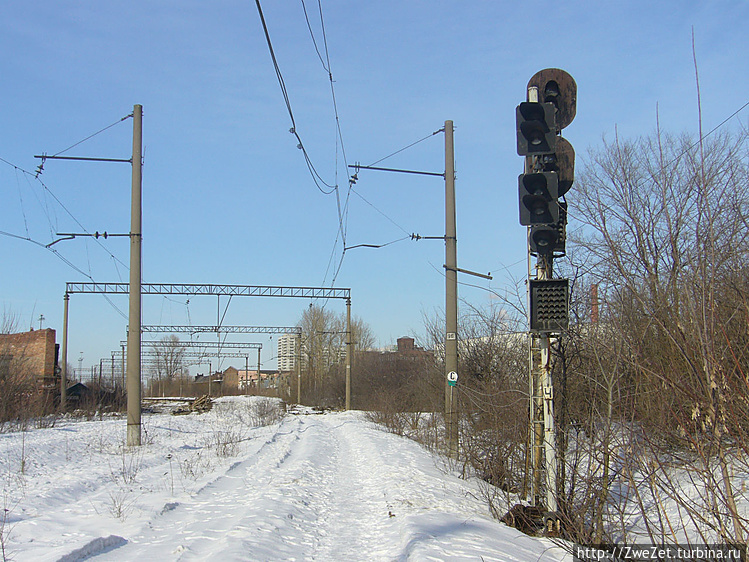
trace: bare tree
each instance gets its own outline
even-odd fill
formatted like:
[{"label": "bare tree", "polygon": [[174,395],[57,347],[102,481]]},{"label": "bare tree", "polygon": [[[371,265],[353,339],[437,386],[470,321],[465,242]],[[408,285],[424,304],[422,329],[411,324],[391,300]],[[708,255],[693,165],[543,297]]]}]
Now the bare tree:
[{"label": "bare tree", "polygon": [[30,419],[47,414],[51,406],[51,398],[39,392],[37,385],[37,373],[34,367],[35,361],[30,355],[24,341],[13,339],[20,336],[12,336],[11,334],[17,333],[20,322],[20,316],[8,307],[4,307],[2,319],[0,323],[0,334],[5,336],[0,344],[0,425],[9,422],[16,423],[20,428],[25,428]]},{"label": "bare tree", "polygon": [[2,319],[0,322],[0,334],[9,334],[16,333],[20,324],[20,315],[4,304]]},{"label": "bare tree", "polygon": [[[371,349],[374,347],[376,340],[375,336],[370,326],[361,318],[354,315],[351,320],[352,341],[358,350],[366,350]],[[345,331],[345,318],[342,318],[343,322],[343,328]]]},{"label": "bare tree", "polygon": [[[303,313],[298,325],[302,331],[302,395],[305,402],[329,406],[340,406],[345,396],[345,370],[344,366],[347,350],[347,318],[344,312],[336,313],[324,307],[311,304]],[[369,325],[359,317],[352,316],[351,322],[352,342],[357,349],[368,349],[374,345],[375,338]],[[356,354],[353,355],[352,364],[356,359]]]},{"label": "bare tree", "polygon": [[174,380],[183,374],[185,367],[185,353],[186,349],[178,337],[172,334],[162,337],[154,348],[155,355],[154,368],[155,374],[159,379]]},{"label": "bare tree", "polygon": [[[647,428],[652,482],[657,482],[660,500],[650,505],[662,508],[664,497],[694,515],[694,499],[680,489],[664,458],[666,450],[673,456],[675,444],[686,466],[705,489],[698,526],[711,529],[719,539],[744,541],[748,524],[736,507],[737,491],[732,484],[732,465],[739,452],[746,454],[748,401],[746,340],[748,231],[749,173],[746,160],[747,134],[721,134],[697,144],[688,136],[674,137],[658,133],[631,142],[616,139],[592,154],[571,195],[570,214],[584,225],[574,240],[588,253],[590,275],[601,284],[607,322],[608,363],[615,359],[616,370],[598,362],[598,374],[590,376],[610,392],[614,381],[618,398],[608,393],[601,404],[612,406],[602,418],[625,420],[623,406],[631,407],[631,419]],[[609,473],[600,491],[607,502]]]}]

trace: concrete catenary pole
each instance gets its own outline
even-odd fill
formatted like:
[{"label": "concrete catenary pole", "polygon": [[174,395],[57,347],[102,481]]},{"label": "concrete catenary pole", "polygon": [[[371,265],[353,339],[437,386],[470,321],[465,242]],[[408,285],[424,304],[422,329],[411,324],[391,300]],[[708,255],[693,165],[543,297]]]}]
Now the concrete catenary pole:
[{"label": "concrete catenary pole", "polygon": [[346,387],[345,392],[345,410],[351,410],[351,371],[353,348],[353,343],[351,325],[351,300],[349,297],[346,301],[347,314],[346,351],[346,368],[345,383]]},{"label": "concrete catenary pole", "polygon": [[142,213],[141,209],[142,187],[142,105],[135,105],[133,112],[132,192],[131,207],[130,254],[129,311],[127,350],[127,446],[141,446],[141,305]]},{"label": "concrete catenary pole", "polygon": [[60,390],[60,411],[64,412],[66,407],[67,393],[67,364],[68,342],[68,318],[69,300],[70,296],[67,290],[64,296],[64,315],[63,324],[62,347],[62,358]]},{"label": "concrete catenary pole", "polygon": [[301,332],[297,334],[295,341],[296,343],[296,356],[295,367],[297,383],[297,404],[301,404],[301,368],[302,346],[302,337]]},{"label": "concrete catenary pole", "polygon": [[121,392],[126,393],[126,363],[125,348],[125,344],[121,344]]},{"label": "concrete catenary pole", "polygon": [[458,429],[457,390],[458,356],[457,349],[458,315],[457,292],[457,246],[456,225],[453,123],[450,119],[445,124],[445,249],[446,301],[445,368],[446,372],[445,391],[446,406],[445,411],[447,454],[456,459],[458,452]]}]

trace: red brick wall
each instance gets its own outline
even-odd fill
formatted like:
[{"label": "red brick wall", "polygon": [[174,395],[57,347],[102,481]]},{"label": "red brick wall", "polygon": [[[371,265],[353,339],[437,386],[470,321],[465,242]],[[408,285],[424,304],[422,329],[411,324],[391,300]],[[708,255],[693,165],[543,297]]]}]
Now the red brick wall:
[{"label": "red brick wall", "polygon": [[5,356],[2,362],[12,376],[33,377],[41,382],[41,379],[54,377],[55,343],[55,329],[46,329],[15,334],[0,334],[0,356]]},{"label": "red brick wall", "polygon": [[402,337],[397,339],[397,344],[398,352],[413,351],[415,348],[415,339],[408,337]]}]

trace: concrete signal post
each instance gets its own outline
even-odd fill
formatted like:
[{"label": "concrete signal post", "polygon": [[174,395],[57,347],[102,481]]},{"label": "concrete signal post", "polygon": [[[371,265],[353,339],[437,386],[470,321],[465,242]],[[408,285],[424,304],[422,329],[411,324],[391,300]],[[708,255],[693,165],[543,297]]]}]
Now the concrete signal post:
[{"label": "concrete signal post", "polygon": [[527,100],[516,107],[517,154],[525,158],[524,171],[518,178],[519,210],[520,224],[527,227],[529,326],[529,382],[530,406],[528,474],[526,480],[530,482],[530,499],[534,505],[543,507],[546,513],[543,521],[551,533],[559,528],[557,483],[558,465],[556,430],[554,416],[554,388],[552,376],[554,361],[553,347],[568,327],[568,279],[554,279],[553,259],[565,255],[567,206],[564,196],[574,181],[574,149],[561,135],[561,130],[573,121],[576,111],[577,86],[573,78],[561,69],[545,69],[535,74],[527,84]]}]

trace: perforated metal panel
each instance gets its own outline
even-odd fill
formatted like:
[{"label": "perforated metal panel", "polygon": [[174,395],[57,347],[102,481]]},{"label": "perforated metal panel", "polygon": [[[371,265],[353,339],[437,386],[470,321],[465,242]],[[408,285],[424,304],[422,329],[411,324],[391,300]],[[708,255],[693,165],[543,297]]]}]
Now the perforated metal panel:
[{"label": "perforated metal panel", "polygon": [[530,279],[530,330],[534,332],[548,332],[557,333],[567,330],[569,319],[569,279],[537,280]]}]

